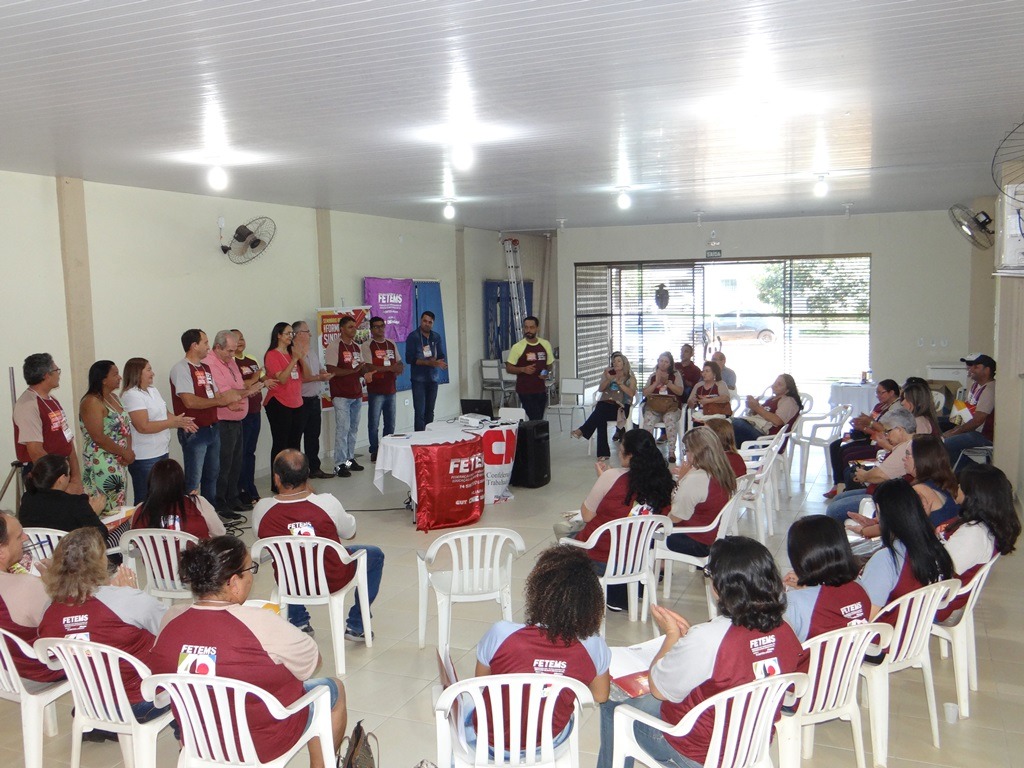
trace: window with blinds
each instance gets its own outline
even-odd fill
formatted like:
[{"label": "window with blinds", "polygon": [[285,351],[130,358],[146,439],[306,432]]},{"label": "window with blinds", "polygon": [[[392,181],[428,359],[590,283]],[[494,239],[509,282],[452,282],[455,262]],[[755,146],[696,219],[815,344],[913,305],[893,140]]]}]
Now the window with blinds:
[{"label": "window with blinds", "polygon": [[[870,256],[842,256],[711,262],[585,264],[576,266],[576,302],[577,372],[591,386],[596,385],[612,351],[620,351],[629,359],[639,380],[650,374],[660,353],[669,351],[677,361],[682,343],[692,343],[698,365],[718,348],[727,353],[729,365],[740,373],[740,391],[759,392],[781,371],[791,371],[803,388],[816,389],[826,397],[827,381],[860,376],[861,371],[869,369]],[[669,299],[664,309],[657,307],[656,292],[663,284]]]}]

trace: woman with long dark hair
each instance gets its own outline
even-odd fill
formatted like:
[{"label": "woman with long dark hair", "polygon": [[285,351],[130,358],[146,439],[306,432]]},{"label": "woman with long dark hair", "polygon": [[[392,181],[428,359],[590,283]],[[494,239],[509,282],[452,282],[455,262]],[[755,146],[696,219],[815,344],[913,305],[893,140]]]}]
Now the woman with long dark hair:
[{"label": "woman with long dark hair", "polygon": [[826,632],[867,621],[871,605],[869,597],[857,580],[859,569],[844,529],[838,522],[824,515],[810,515],[796,520],[788,530],[787,553],[793,570],[783,578],[788,590],[785,618],[801,642]]},{"label": "woman with long dark hair", "polygon": [[[711,580],[720,615],[710,621],[692,626],[683,616],[660,606],[652,606],[653,617],[664,634],[662,645],[649,670],[650,694],[624,702],[674,725],[698,704],[713,695],[766,676],[797,671],[802,655],[800,642],[783,618],[787,603],[783,583],[770,551],[752,538],[731,536],[715,541],[711,548],[705,573]],[[634,735],[642,748],[664,765],[690,767],[705,764],[715,715],[706,711],[686,737],[667,737],[663,731],[634,723]],[[601,742],[597,768],[612,767],[614,707],[619,703],[601,704]]]},{"label": "woman with long dark hair", "polygon": [[[577,547],[559,544],[540,554],[526,581],[524,623],[502,621],[494,624],[477,645],[476,676],[535,672],[538,658],[558,664],[561,674],[578,680],[589,686],[597,703],[608,700],[610,688],[609,668],[611,653],[604,639],[599,634],[604,615],[604,597],[602,588],[586,554]],[[553,726],[557,744],[567,737],[571,729],[572,699],[567,694],[556,702]],[[473,727],[472,716],[467,718],[467,726]]]},{"label": "woman with long dark hair", "polygon": [[[210,674],[256,684],[287,707],[316,686],[326,686],[330,693],[334,748],[339,749],[348,719],[343,684],[334,678],[310,679],[321,662],[316,642],[271,610],[245,605],[260,563],[252,561],[247,545],[233,536],[218,536],[181,552],[181,577],[191,588],[194,600],[191,606],[178,608],[162,626],[153,646],[150,665],[154,673],[192,672],[193,666],[204,662],[214,669]],[[294,744],[307,727],[308,709],[282,720],[272,717],[261,703],[247,704],[250,731],[260,762],[272,762]],[[311,768],[324,768],[316,738],[309,745]]]},{"label": "woman with long dark hair", "polygon": [[108,530],[97,515],[105,508],[106,496],[97,493],[92,496],[68,493],[71,470],[69,461],[66,457],[54,454],[47,454],[33,463],[32,468],[26,479],[26,492],[22,498],[18,516],[23,526],[52,528],[65,531],[86,527],[96,528],[106,540]]},{"label": "woman with long dark hair", "polygon": [[[939,541],[925,513],[919,496],[906,480],[899,479],[882,482],[875,491],[874,499],[877,506],[882,546],[869,560],[859,580],[871,599],[871,620],[888,603],[916,589],[954,576],[953,563],[946,549]],[[896,619],[890,613],[884,618],[891,623]]]},{"label": "woman with long dark hair", "polygon": [[[711,524],[737,489],[736,476],[727,459],[718,436],[708,427],[698,427],[687,432],[683,438],[685,457],[679,471],[679,479],[669,516],[673,523],[693,527],[701,527]],[[678,553],[705,558],[718,533],[716,529],[701,533],[671,533],[665,542],[669,549]]]},{"label": "woman with long dark hair", "polygon": [[106,498],[104,511],[108,512],[125,505],[128,480],[127,468],[135,459],[132,444],[130,420],[115,391],[122,381],[117,366],[110,360],[99,360],[91,366],[88,375],[88,388],[80,403],[79,419],[83,435],[83,483],[87,493],[102,493]]},{"label": "woman with long dark hair", "polygon": [[641,390],[644,396],[643,413],[643,428],[653,434],[656,425],[660,422],[664,425],[666,442],[669,446],[669,462],[674,464],[679,420],[681,415],[680,398],[684,389],[684,381],[675,366],[672,354],[667,351],[659,355],[655,370],[650,374],[646,386]]},{"label": "woman with long dark hair", "polygon": [[932,393],[927,384],[916,382],[906,384],[901,395],[900,404],[914,415],[917,422],[916,434],[927,435],[941,435],[941,431],[938,425]]},{"label": "woman with long dark hair", "polygon": [[853,429],[841,438],[832,442],[829,447],[829,460],[831,464],[834,486],[823,495],[830,500],[846,488],[844,474],[850,461],[872,457],[878,452],[873,443],[874,439],[883,433],[888,425],[886,417],[892,407],[898,404],[900,393],[899,383],[892,379],[884,379],[876,384],[876,396],[877,402],[870,414],[860,414],[852,419]]},{"label": "woman with long dark hair", "polygon": [[737,444],[741,446],[744,442],[777,433],[783,426],[788,425],[792,428],[802,408],[799,392],[794,379],[790,374],[784,373],[779,375],[771,385],[771,396],[760,404],[752,395],[746,398],[747,416],[732,418]]},{"label": "woman with long dark hair", "polygon": [[148,478],[149,492],[146,501],[139,506],[132,519],[132,529],[151,528],[184,531],[204,540],[226,533],[224,525],[210,502],[194,491],[189,493],[185,487],[184,471],[179,463],[172,459],[162,459],[154,465]]},{"label": "woman with long dark hair", "polygon": [[[304,422],[302,418],[303,408],[300,362],[304,354],[301,344],[293,344],[294,335],[292,326],[285,322],[277,322],[273,328],[268,349],[263,359],[267,377],[278,381],[278,386],[267,391],[264,406],[271,430],[272,438],[270,461],[271,466],[278,453],[286,448],[299,449]],[[277,493],[272,480],[272,491]]]}]

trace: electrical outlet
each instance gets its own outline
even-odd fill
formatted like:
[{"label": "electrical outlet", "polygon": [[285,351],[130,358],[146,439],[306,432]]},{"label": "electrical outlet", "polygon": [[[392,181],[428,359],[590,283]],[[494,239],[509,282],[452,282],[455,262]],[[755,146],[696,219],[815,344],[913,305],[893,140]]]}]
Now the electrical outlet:
[{"label": "electrical outlet", "polygon": [[409,398],[405,398],[404,400],[404,404],[405,406],[409,406],[410,404],[410,400]]}]

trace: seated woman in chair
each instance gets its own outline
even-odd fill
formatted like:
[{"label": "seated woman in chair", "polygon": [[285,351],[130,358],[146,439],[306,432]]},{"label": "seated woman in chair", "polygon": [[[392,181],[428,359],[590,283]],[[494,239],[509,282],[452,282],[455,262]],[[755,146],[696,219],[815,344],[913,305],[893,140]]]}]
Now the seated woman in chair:
[{"label": "seated woman in chair", "polygon": [[793,378],[790,374],[783,373],[778,376],[771,386],[772,396],[763,403],[758,403],[753,396],[747,396],[746,401],[748,413],[746,417],[736,417],[732,419],[737,444],[742,448],[744,442],[775,434],[785,425],[792,427],[802,408],[798,389]]},{"label": "seated woman in chair", "polygon": [[789,529],[787,540],[787,553],[793,569],[782,579],[788,588],[785,618],[802,642],[821,634],[857,623],[867,623],[870,610],[870,599],[861,585],[856,582],[859,569],[843,526],[831,518],[821,515],[810,515],[796,520]]},{"label": "seated woman in chair", "polygon": [[655,427],[659,422],[664,424],[666,441],[669,447],[669,463],[675,463],[675,450],[679,421],[681,414],[680,399],[684,386],[683,379],[674,366],[674,361],[670,352],[663,352],[659,357],[656,367],[642,391],[645,399],[643,406],[643,428],[653,434]]},{"label": "seated woman in chair", "polygon": [[[575,523],[558,522],[553,530],[558,538],[571,535],[580,540],[586,540],[601,525],[624,517],[647,514],[665,514],[672,502],[674,482],[664,457],[659,450],[651,434],[641,429],[633,429],[626,432],[619,448],[621,468],[609,468],[602,462],[597,463],[598,479],[580,507],[581,520]],[[593,548],[586,551],[592,566],[599,576],[604,574],[609,554],[610,538],[606,535],[601,537]],[[622,610],[625,603],[626,585],[613,585],[609,590],[609,606],[614,610]]]},{"label": "seated woman in chair", "polygon": [[[584,551],[568,545],[557,545],[542,552],[527,579],[525,591],[525,623],[501,622],[494,624],[477,645],[476,676],[544,671],[575,678],[589,687],[597,704],[608,700],[610,687],[609,667],[611,654],[605,641],[599,634],[604,615],[604,595],[599,581]],[[557,703],[552,728],[557,746],[571,731],[572,699],[564,693]],[[475,732],[475,712],[467,716],[467,731]],[[509,730],[506,723],[506,751]]]},{"label": "seated woman in chair", "polygon": [[730,419],[711,419],[704,425],[713,430],[722,445],[727,461],[738,479],[749,472],[744,459],[738,452],[735,440],[735,432]]},{"label": "seated woman in chair", "polygon": [[[669,516],[673,523],[694,527],[703,527],[711,524],[731,498],[737,487],[736,476],[727,459],[718,437],[709,427],[698,427],[687,432],[682,439],[686,456],[679,470],[679,480]],[[717,529],[700,533],[672,533],[666,540],[666,546],[674,552],[699,557],[706,557],[717,535]]]},{"label": "seated woman in chair", "polygon": [[[705,573],[709,575],[721,615],[711,621],[693,626],[681,615],[660,606],[652,606],[652,615],[665,636],[649,672],[650,694],[621,702],[607,702],[601,705],[601,742],[597,768],[612,768],[614,708],[623,702],[664,720],[669,725],[677,724],[688,712],[708,697],[766,676],[797,671],[802,655],[800,642],[783,618],[786,602],[783,584],[773,557],[764,545],[750,538],[729,536],[714,542]],[[714,716],[710,712],[703,715],[687,736],[676,738],[642,724],[634,724],[634,733],[640,746],[664,765],[690,768],[702,766],[708,759],[709,738]]]},{"label": "seated woman in chair", "polygon": [[704,363],[702,370],[702,381],[696,384],[690,392],[687,404],[691,410],[700,409],[700,419],[695,415],[700,421],[707,420],[712,416],[718,416],[731,417],[732,409],[729,390],[723,381],[720,366],[715,362],[709,361]]},{"label": "seated woman in chair", "polygon": [[[348,718],[343,683],[333,678],[312,678],[321,660],[315,640],[270,610],[245,605],[260,564],[253,562],[243,541],[231,536],[218,536],[188,549],[181,554],[181,578],[190,585],[195,600],[192,605],[177,605],[168,612],[153,646],[151,667],[154,673],[189,673],[197,662],[196,648],[203,648],[212,674],[254,684],[276,697],[286,707],[317,686],[326,686],[330,692],[332,729],[335,748],[340,747]],[[307,726],[308,712],[302,711],[282,721],[272,717],[262,704],[248,704],[249,723],[256,752],[261,762],[272,762],[296,742]],[[310,766],[324,768],[316,740],[309,745]]]},{"label": "seated woman in chair", "polygon": [[861,414],[852,418],[853,430],[829,444],[829,460],[831,464],[834,486],[823,495],[829,500],[845,489],[844,473],[850,461],[872,457],[878,452],[873,442],[876,437],[883,434],[886,427],[886,416],[894,405],[898,407],[900,392],[899,384],[894,379],[885,379],[876,384],[876,396],[877,402],[870,414]]},{"label": "seated woman in chair", "polygon": [[108,530],[97,514],[105,509],[106,497],[101,494],[88,495],[68,493],[71,469],[67,457],[48,453],[34,463],[26,479],[26,492],[23,496],[18,516],[23,526],[50,528],[69,532],[82,527],[90,527],[96,529],[106,541]]},{"label": "seated woman in chair", "polygon": [[628,360],[620,353],[614,353],[611,358],[611,367],[603,372],[598,387],[600,398],[591,414],[581,427],[571,433],[573,437],[588,440],[597,431],[597,456],[599,460],[610,458],[607,435],[608,422],[615,420],[620,425],[624,423],[637,389],[637,382],[631,371]]},{"label": "seated woman in chair", "polygon": [[[161,621],[167,609],[160,601],[138,589],[135,573],[122,564],[111,578],[108,572],[105,541],[95,528],[80,528],[61,538],[54,551],[51,563],[42,573],[43,584],[52,602],[43,615],[38,628],[39,637],[82,639],[111,646],[132,655],[151,668],[150,650]],[[139,722],[148,722],[167,711],[142,698],[141,679],[133,668],[122,667],[122,680],[134,714]],[[117,739],[116,735],[93,730],[93,736],[86,740]]]},{"label": "seated woman in chair", "polygon": [[173,459],[160,459],[152,468],[148,477],[148,497],[137,509],[132,520],[132,529],[153,528],[188,532],[202,540],[225,534],[225,526],[210,503],[196,492],[186,493],[184,473],[180,464]]}]

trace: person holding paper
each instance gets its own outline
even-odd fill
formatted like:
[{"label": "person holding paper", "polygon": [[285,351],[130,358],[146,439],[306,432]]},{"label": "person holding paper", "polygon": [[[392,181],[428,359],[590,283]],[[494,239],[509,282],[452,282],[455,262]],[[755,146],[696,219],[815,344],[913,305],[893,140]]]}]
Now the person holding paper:
[{"label": "person holding paper", "polygon": [[[963,451],[968,448],[992,447],[994,435],[995,385],[996,361],[988,355],[980,354],[971,354],[966,357],[959,359],[967,365],[967,375],[973,382],[967,396],[961,423],[943,434],[951,464],[956,472]],[[969,418],[963,417],[969,414]]]},{"label": "person holding paper", "polygon": [[[601,742],[597,768],[611,768],[613,753],[613,724],[615,707],[623,702],[663,719],[668,724],[677,724],[689,710],[712,695],[767,676],[797,671],[803,653],[798,639],[783,617],[786,604],[782,580],[772,555],[761,543],[746,537],[728,536],[713,543],[705,573],[711,580],[720,615],[711,621],[693,626],[682,616],[662,606],[652,606],[653,617],[664,634],[662,645],[649,669],[650,694],[620,702],[607,702],[601,705]],[[666,737],[663,731],[634,723],[634,734],[642,748],[664,765],[685,768],[699,768],[706,762],[714,715],[707,711],[685,738]]]}]

